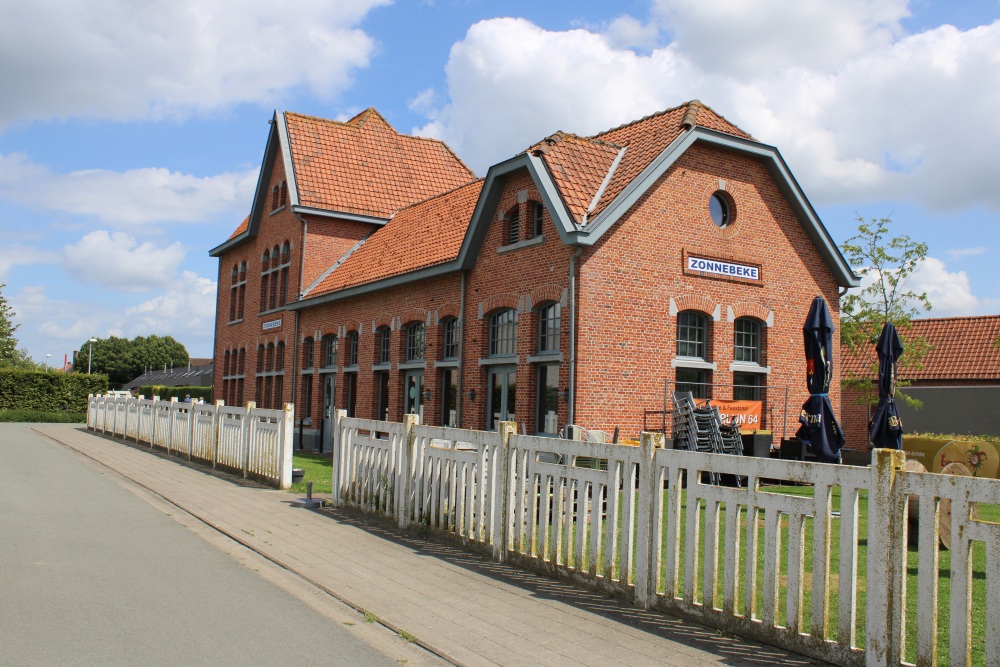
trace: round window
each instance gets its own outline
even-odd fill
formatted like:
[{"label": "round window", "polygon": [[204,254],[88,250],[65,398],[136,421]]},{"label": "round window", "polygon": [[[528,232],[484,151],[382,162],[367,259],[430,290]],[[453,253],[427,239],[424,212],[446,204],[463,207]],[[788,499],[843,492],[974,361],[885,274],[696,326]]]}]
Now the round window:
[{"label": "round window", "polygon": [[712,219],[715,225],[721,228],[725,228],[731,221],[730,205],[726,197],[717,191],[716,193],[711,196],[709,204],[709,211]]}]

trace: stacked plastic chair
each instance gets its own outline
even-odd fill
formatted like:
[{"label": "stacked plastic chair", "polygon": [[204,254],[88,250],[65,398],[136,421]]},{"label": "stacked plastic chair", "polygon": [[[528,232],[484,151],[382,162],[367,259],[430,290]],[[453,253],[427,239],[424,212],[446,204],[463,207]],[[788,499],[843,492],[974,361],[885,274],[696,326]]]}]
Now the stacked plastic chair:
[{"label": "stacked plastic chair", "polygon": [[[674,415],[673,421],[675,448],[708,453],[716,453],[742,455],[742,442],[738,426],[723,423],[718,409],[709,405],[700,406],[696,405],[692,392],[673,392]],[[720,484],[720,474],[712,472],[711,483]],[[742,480],[737,476],[736,484],[742,487]]]}]

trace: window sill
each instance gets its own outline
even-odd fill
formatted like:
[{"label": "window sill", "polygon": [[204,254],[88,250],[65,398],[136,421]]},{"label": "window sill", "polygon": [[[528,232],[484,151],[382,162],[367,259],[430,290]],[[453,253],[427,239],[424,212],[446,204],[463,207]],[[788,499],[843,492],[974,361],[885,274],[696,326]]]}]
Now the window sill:
[{"label": "window sill", "polygon": [[434,362],[434,367],[437,368],[450,369],[459,367],[459,362],[456,358],[451,360],[440,360]]},{"label": "window sill", "polygon": [[227,323],[229,325],[233,325],[238,324],[243,322],[245,320],[242,318],[237,318],[239,319],[232,320]]},{"label": "window sill", "polygon": [[271,210],[269,215],[274,215],[282,211],[288,206],[284,205],[283,205],[275,209]]},{"label": "window sill", "polygon": [[305,368],[301,369],[301,373],[304,374],[311,375],[315,373],[314,368],[310,367],[309,368]]},{"label": "window sill", "polygon": [[412,361],[400,363],[397,366],[398,370],[426,369],[427,364],[425,360],[421,360],[417,361]]},{"label": "window sill", "polygon": [[758,364],[742,362],[734,362],[730,364],[729,369],[732,372],[755,373],[764,374],[768,374],[772,371],[769,366],[762,366]]},{"label": "window sill", "polygon": [[352,365],[347,365],[342,368],[342,372],[347,373],[354,373],[359,372],[359,368],[358,364],[350,364]]},{"label": "window sill", "polygon": [[708,362],[702,359],[687,357],[677,357],[672,360],[671,366],[677,368],[690,368],[715,371],[718,365],[714,362]]},{"label": "window sill", "polygon": [[504,253],[543,243],[545,239],[544,235],[543,235],[519,241],[515,243],[504,246],[497,247],[497,253]]},{"label": "window sill", "polygon": [[479,366],[506,365],[515,365],[521,362],[518,355],[503,355],[505,356],[500,356],[484,358],[479,358]]},{"label": "window sill", "polygon": [[560,363],[564,361],[564,358],[562,352],[549,352],[547,353],[541,353],[529,356],[525,359],[527,363],[545,364],[546,363]]},{"label": "window sill", "polygon": [[383,362],[385,363],[372,364],[372,371],[386,371],[391,370],[391,362]]},{"label": "window sill", "polygon": [[335,374],[338,370],[336,366],[330,367],[323,367],[318,369],[318,374]]}]

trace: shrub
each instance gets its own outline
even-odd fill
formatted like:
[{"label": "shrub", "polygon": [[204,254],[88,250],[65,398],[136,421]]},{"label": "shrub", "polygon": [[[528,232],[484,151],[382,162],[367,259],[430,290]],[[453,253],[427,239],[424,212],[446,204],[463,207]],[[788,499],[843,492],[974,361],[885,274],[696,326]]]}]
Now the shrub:
[{"label": "shrub", "polygon": [[146,385],[138,388],[138,393],[148,399],[157,396],[162,400],[169,401],[171,397],[177,397],[179,401],[183,401],[186,395],[190,395],[193,401],[197,401],[200,397],[207,403],[211,402],[212,398],[212,387],[196,386],[175,386],[153,385]]},{"label": "shrub", "polygon": [[42,423],[84,423],[86,420],[86,413],[74,412],[50,412],[34,410],[10,410],[0,409],[0,422],[19,422]]},{"label": "shrub", "polygon": [[54,413],[85,413],[87,408],[87,398],[89,394],[98,394],[106,392],[108,388],[108,380],[106,376],[97,374],[89,375],[74,373],[4,369],[0,369],[0,410],[25,411],[36,411]]}]

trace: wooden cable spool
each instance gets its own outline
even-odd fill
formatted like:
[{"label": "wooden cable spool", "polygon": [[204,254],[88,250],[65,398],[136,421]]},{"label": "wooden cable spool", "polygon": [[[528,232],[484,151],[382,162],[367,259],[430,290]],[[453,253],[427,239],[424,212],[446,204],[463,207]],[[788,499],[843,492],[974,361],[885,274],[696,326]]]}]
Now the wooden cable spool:
[{"label": "wooden cable spool", "polygon": [[[941,498],[939,507],[938,522],[940,544],[944,548],[950,550],[952,539],[952,527],[953,523],[952,510],[952,503],[950,499],[945,498]],[[972,472],[966,464],[959,462],[952,462],[947,465],[941,470],[941,474],[957,475],[962,476],[973,476]],[[973,506],[972,516],[973,520],[978,518],[978,507]]]}]

